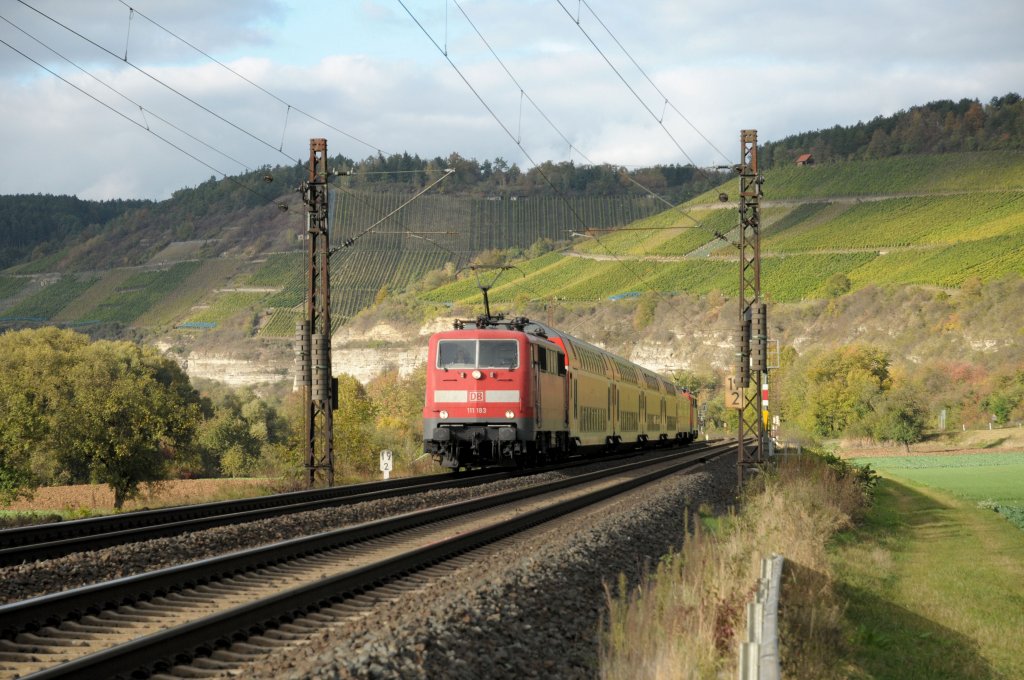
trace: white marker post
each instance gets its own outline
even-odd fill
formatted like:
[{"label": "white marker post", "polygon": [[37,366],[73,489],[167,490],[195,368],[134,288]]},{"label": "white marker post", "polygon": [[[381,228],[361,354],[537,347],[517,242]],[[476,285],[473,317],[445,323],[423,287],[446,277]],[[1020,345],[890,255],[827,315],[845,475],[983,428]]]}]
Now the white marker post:
[{"label": "white marker post", "polygon": [[393,466],[393,453],[390,449],[385,449],[380,452],[380,470],[382,471],[384,480],[388,480]]}]

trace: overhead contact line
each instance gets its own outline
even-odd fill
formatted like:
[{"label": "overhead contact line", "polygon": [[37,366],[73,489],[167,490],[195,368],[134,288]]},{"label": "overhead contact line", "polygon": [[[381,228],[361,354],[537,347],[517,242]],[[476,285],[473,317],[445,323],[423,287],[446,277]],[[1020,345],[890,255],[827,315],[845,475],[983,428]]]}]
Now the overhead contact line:
[{"label": "overhead contact line", "polygon": [[286,106],[285,122],[287,125],[287,116],[289,111],[294,111],[356,142],[381,154],[385,153],[381,148],[363,140],[348,132],[344,131],[289,102],[258,84],[176,33],[172,31],[145,14],[129,5],[123,0],[117,0],[129,10],[129,17],[136,14],[221,67],[278,102]]},{"label": "overhead contact line", "polygon": [[123,62],[148,78],[238,131],[270,149],[282,155],[293,163],[301,163],[300,159],[291,156],[255,134],[219,114],[133,63],[129,60],[123,58],[89,38],[22,0],[16,1],[59,26],[114,58]]},{"label": "overhead contact line", "polygon": [[[617,45],[664,101],[664,105],[674,111],[715,151],[730,165],[734,164],[727,155],[715,146],[669,99],[654,82],[632,55],[597,14],[586,0],[580,0],[582,5],[586,6],[595,19],[608,34]],[[575,18],[575,23],[580,26],[580,18],[578,14]],[[659,123],[664,117],[664,110],[659,119]]]},{"label": "overhead contact line", "polygon": [[[262,195],[221,170],[201,159],[145,125],[134,120],[76,85],[41,63],[4,40],[0,38],[1,43],[81,93],[100,104],[132,124],[144,130],[171,147],[243,189],[252,193],[264,201],[270,202]],[[282,203],[277,203],[279,208],[287,209],[287,206]]]},{"label": "overhead contact line", "polygon": [[[566,205],[578,224],[586,230],[586,222],[565,195],[554,183],[523,145],[521,139],[512,133],[487,102],[453,61],[446,48],[442,48],[407,6],[403,0],[397,0],[409,16],[445,59],[485,109],[506,134],[516,145],[531,164],[556,194]],[[608,253],[611,257],[630,273],[636,280],[662,300],[671,303],[662,293],[648,284],[646,280],[624,262],[596,236],[592,236]]]},{"label": "overhead contact line", "polygon": [[[658,124],[680,152],[690,163],[693,167],[697,168],[699,172],[704,172],[683,148],[675,137],[664,124],[663,118],[655,114],[639,95],[633,87],[626,79],[592,37],[581,24],[578,16],[574,17],[570,11],[565,6],[561,0],[555,0],[567,15],[579,29],[598,53],[630,92]],[[620,43],[612,36],[618,45]],[[603,21],[600,25],[604,26]],[[715,150],[722,154],[716,148]],[[590,9],[589,5],[586,6]]]}]

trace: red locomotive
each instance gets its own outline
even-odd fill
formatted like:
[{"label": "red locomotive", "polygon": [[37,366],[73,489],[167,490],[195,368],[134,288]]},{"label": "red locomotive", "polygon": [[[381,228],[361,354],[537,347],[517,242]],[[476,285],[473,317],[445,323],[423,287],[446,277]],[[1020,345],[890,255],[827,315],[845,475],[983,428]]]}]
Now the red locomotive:
[{"label": "red locomotive", "polygon": [[521,317],[509,321],[488,314],[477,319],[475,327],[469,328],[457,321],[455,330],[435,334],[429,339],[424,413],[424,450],[444,467],[454,468],[493,465],[529,466],[576,452],[625,446],[647,446],[673,441],[685,445],[698,435],[695,397],[659,375],[569,335]]}]

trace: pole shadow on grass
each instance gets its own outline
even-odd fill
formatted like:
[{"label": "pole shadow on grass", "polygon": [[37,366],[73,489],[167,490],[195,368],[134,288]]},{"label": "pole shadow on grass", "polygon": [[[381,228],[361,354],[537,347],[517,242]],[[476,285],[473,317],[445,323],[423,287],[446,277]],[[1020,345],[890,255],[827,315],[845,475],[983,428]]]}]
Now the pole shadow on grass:
[{"label": "pole shadow on grass", "polygon": [[[977,641],[891,601],[875,592],[847,582],[841,582],[837,584],[838,595],[846,604],[845,614],[848,661],[861,672],[857,677],[913,679],[954,678],[970,679],[1000,677],[982,656]],[[918,531],[927,530],[932,538],[943,538],[956,533],[944,517],[952,507],[890,478],[876,488],[875,505],[856,530],[836,537],[839,544],[852,540],[876,545],[889,552],[898,553]]]},{"label": "pole shadow on grass", "polygon": [[815,570],[788,560],[784,568],[780,608],[780,652],[784,677],[825,679],[846,677],[903,680],[954,678],[967,680],[997,677],[987,661],[981,657],[976,643],[959,633],[881,598],[872,592],[845,584],[839,584],[835,598],[829,578]]},{"label": "pole shadow on grass", "polygon": [[849,604],[845,615],[852,634],[853,648],[851,662],[871,677],[879,679],[890,678],[903,680],[947,678],[972,679],[989,679],[997,676],[987,660],[982,657],[977,643],[970,638],[860,588],[845,586],[839,591]]}]

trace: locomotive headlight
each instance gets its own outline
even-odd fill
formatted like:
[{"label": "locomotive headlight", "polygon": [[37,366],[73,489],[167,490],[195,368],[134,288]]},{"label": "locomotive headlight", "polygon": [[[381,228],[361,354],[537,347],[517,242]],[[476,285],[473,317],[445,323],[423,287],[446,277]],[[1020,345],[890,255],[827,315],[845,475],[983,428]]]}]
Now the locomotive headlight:
[{"label": "locomotive headlight", "polygon": [[439,413],[439,417],[442,419],[446,419],[450,416],[447,410],[441,410]]},{"label": "locomotive headlight", "polygon": [[511,419],[515,418],[515,414],[513,410],[507,410],[505,413],[506,418]]},{"label": "locomotive headlight", "polygon": [[483,378],[483,373],[479,370],[474,370],[472,373],[472,377],[475,379],[479,380]]}]

